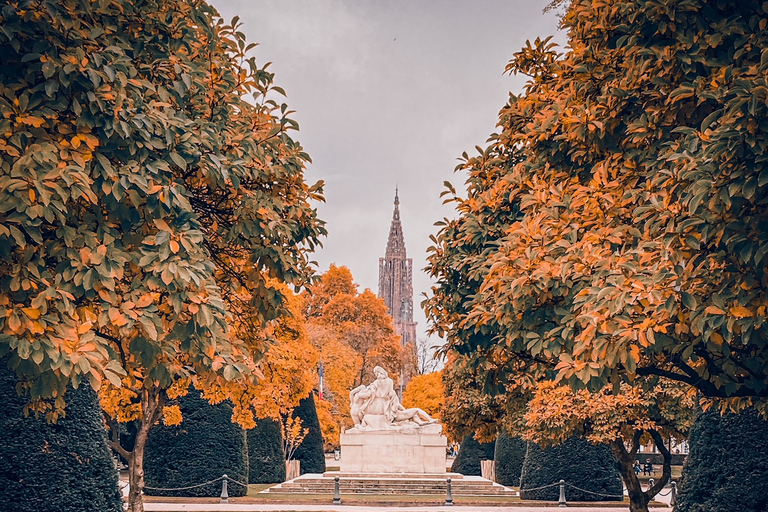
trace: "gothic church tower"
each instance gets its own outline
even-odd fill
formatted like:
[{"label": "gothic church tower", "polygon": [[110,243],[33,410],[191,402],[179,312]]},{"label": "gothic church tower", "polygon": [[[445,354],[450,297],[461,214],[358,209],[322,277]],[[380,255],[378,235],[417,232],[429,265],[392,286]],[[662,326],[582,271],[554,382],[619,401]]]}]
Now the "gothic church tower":
[{"label": "gothic church tower", "polygon": [[401,336],[401,342],[403,346],[409,342],[416,346],[416,324],[413,320],[412,258],[406,258],[406,251],[400,217],[398,192],[396,188],[394,204],[394,210],[386,248],[385,257],[379,259],[379,297],[383,299],[394,322],[394,329],[396,334]]}]

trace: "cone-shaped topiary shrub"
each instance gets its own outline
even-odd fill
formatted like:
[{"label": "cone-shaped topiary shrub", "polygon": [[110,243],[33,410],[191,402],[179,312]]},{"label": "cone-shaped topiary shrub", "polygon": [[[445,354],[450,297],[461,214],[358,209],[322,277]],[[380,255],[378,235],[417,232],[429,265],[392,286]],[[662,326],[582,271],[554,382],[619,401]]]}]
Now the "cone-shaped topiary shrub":
[{"label": "cone-shaped topiary shrub", "polygon": [[[187,395],[178,399],[183,419],[181,424],[173,426],[157,425],[150,430],[146,445],[144,462],[145,480],[145,495],[177,496],[220,497],[222,485],[220,481],[199,487],[177,491],[160,491],[152,488],[174,488],[194,486],[220,477],[224,474],[242,483],[248,483],[248,457],[245,431],[231,421],[232,407],[227,401],[212,406],[198,391],[192,387]],[[230,496],[244,496],[248,489],[234,482],[228,482],[228,492]]]},{"label": "cone-shaped topiary shrub", "polygon": [[293,416],[300,419],[303,428],[309,429],[309,431],[301,444],[299,445],[294,454],[293,459],[301,461],[300,468],[301,474],[310,473],[322,473],[326,470],[323,438],[317,414],[313,393],[310,393],[309,396],[301,400],[299,404],[293,411]]},{"label": "cone-shaped topiary shrub", "polygon": [[520,485],[520,478],[527,448],[527,442],[519,438],[511,438],[502,432],[498,436],[496,440],[494,456],[496,482],[502,485],[516,487]]},{"label": "cone-shaped topiary shrub", "polygon": [[479,443],[474,437],[474,435],[468,435],[463,439],[458,453],[451,467],[452,472],[462,474],[466,476],[481,476],[481,460],[493,460],[495,443]]},{"label": "cone-shaped topiary shrub", "polygon": [[753,411],[746,411],[740,414],[727,414],[722,416],[717,412],[706,412],[698,418],[691,431],[689,441],[690,451],[684,466],[680,482],[676,512],[765,512],[768,508],[768,422],[762,419]]},{"label": "cone-shaped topiary shrub", "polygon": [[[568,484],[565,488],[567,501],[619,501],[623,499],[623,485],[616,461],[609,447],[604,445],[592,445],[582,438],[572,438],[561,444],[543,449],[534,443],[528,443],[526,455],[521,474],[521,499],[528,500],[558,501],[559,495],[559,486],[555,485],[544,489],[527,491],[524,489],[532,489],[557,483],[562,479]],[[573,487],[574,486],[589,492],[582,491]]]},{"label": "cone-shaped topiary shrub", "polygon": [[96,512],[122,512],[122,503],[118,487],[118,474],[106,438],[106,432],[96,393],[86,382],[76,390],[70,388],[64,397],[67,402],[65,417],[59,418],[57,424],[49,424],[42,418],[24,417],[25,398],[18,396],[15,388],[17,381],[15,373],[7,368],[7,357],[0,360],[0,509],[4,512],[79,512],[86,510]]},{"label": "cone-shaped topiary shrub", "polygon": [[286,469],[282,443],[281,424],[277,421],[270,418],[258,419],[256,427],[247,431],[247,441],[249,456],[249,483],[260,484],[279,483],[285,481]]}]

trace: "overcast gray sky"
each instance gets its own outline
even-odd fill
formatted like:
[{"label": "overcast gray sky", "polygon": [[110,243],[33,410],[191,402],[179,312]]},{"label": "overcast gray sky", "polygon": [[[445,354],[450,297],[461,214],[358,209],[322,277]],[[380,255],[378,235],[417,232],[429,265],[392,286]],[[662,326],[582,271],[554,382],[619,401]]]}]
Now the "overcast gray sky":
[{"label": "overcast gray sky", "polygon": [[[326,221],[329,234],[315,258],[324,272],[331,263],[348,266],[360,287],[378,291],[378,258],[384,256],[396,184],[400,190],[400,209],[407,251],[414,263],[414,319],[418,322],[417,335],[424,338],[427,324],[419,303],[431,284],[425,272],[426,250],[436,221],[455,214],[439,198],[445,179],[460,187],[464,178],[452,172],[462,151],[473,152],[476,145],[484,146],[510,91],[520,92],[526,77],[503,75],[504,66],[527,41],[557,33],[557,16],[541,13],[548,0],[399,1],[373,0],[211,0],[227,21],[239,14],[249,41],[260,43],[254,52],[259,63],[271,62],[276,84],[286,89],[288,104],[301,128],[296,136],[314,160],[307,173],[307,181],[326,180],[325,203],[318,206],[320,217]],[[565,39],[561,33],[556,39],[562,43]]]}]

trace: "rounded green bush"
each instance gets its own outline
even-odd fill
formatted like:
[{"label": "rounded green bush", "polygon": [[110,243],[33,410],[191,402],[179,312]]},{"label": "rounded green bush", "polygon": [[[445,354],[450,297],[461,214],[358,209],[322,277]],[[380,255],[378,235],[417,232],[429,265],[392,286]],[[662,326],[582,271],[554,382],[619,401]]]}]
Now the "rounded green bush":
[{"label": "rounded green bush", "polygon": [[70,388],[65,395],[67,413],[54,424],[48,424],[42,417],[24,416],[25,399],[16,393],[16,374],[7,368],[7,357],[0,360],[0,477],[0,509],[4,512],[83,512],[122,512],[122,502],[118,486],[118,472],[107,444],[106,433],[96,392],[85,382],[76,390]]},{"label": "rounded green bush", "polygon": [[461,474],[467,476],[481,476],[481,460],[494,460],[494,452],[495,442],[485,443],[479,443],[474,437],[474,435],[469,435],[464,437],[460,446],[459,451],[451,467],[452,472]]},{"label": "rounded green bush", "polygon": [[691,431],[689,441],[690,451],[683,468],[675,512],[765,512],[768,508],[768,421],[762,419],[753,411],[746,411],[740,414],[727,414],[722,416],[717,412],[705,412],[698,418]]},{"label": "rounded green bush", "polygon": [[[623,485],[616,461],[609,447],[605,445],[592,445],[582,438],[572,438],[561,444],[543,449],[534,443],[528,443],[527,451],[521,474],[521,499],[530,500],[557,501],[559,497],[559,486],[555,485],[544,489],[526,491],[559,482],[562,478],[567,484],[565,488],[567,501],[621,501],[623,497]],[[588,491],[584,492],[571,486]]]},{"label": "rounded green bush", "polygon": [[519,438],[511,438],[502,432],[498,436],[496,440],[494,456],[496,482],[502,485],[516,487],[520,486],[520,479],[523,465],[527,449],[527,442]]},{"label": "rounded green bush", "polygon": [[293,416],[300,419],[303,428],[310,429],[303,441],[298,447],[294,453],[293,459],[301,461],[300,468],[300,474],[311,473],[322,473],[326,470],[323,438],[317,414],[313,393],[310,393],[309,396],[301,400],[299,404],[293,411]]},{"label": "rounded green bush", "polygon": [[[233,407],[226,401],[212,406],[198,391],[192,387],[187,395],[178,399],[183,419],[182,424],[174,426],[156,425],[150,430],[146,445],[144,462],[145,482],[145,495],[170,496],[217,497],[221,494],[222,485],[221,481],[198,487],[176,491],[166,491],[157,489],[190,487],[219,478],[224,474],[239,482],[248,483],[248,457],[245,431],[231,421]],[[233,482],[228,482],[228,492],[230,496],[245,496],[248,488]]]},{"label": "rounded green bush", "polygon": [[249,483],[256,484],[264,484],[279,483],[285,481],[286,469],[282,443],[281,427],[279,422],[270,418],[258,419],[256,427],[247,431],[247,441],[249,457]]}]

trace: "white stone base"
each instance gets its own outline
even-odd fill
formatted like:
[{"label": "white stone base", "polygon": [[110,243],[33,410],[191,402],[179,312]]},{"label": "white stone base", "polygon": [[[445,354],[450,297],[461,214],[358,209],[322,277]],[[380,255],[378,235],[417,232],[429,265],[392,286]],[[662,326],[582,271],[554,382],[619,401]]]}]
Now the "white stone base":
[{"label": "white stone base", "polygon": [[446,453],[447,439],[432,427],[422,429],[408,429],[404,431],[380,430],[370,431],[348,430],[340,435],[341,451],[340,470],[342,473],[367,474],[446,474]]}]

